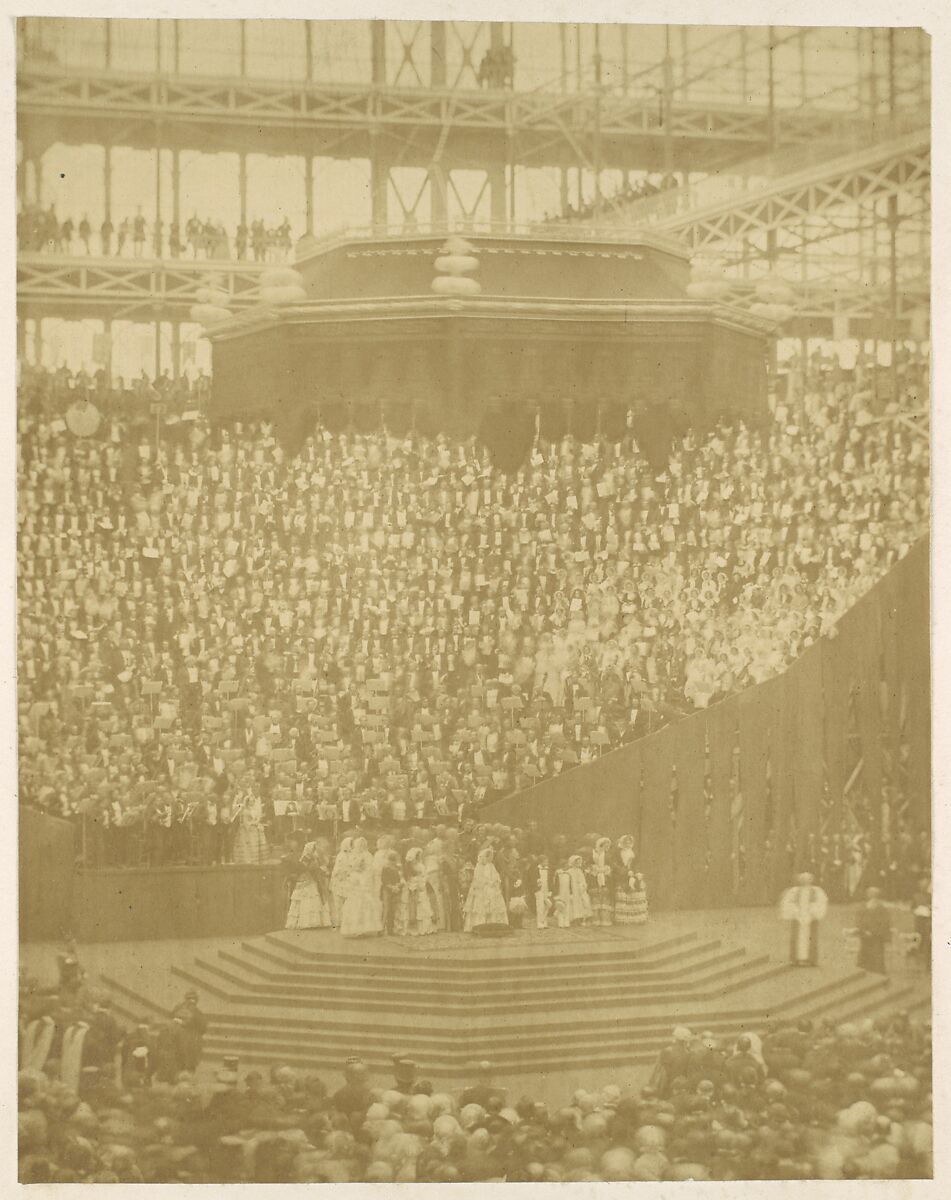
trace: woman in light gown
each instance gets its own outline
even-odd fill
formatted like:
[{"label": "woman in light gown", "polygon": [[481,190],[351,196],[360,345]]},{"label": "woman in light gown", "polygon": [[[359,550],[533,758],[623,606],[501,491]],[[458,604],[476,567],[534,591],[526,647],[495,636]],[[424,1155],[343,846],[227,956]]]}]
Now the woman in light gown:
[{"label": "woman in light gown", "polygon": [[341,935],[345,937],[363,937],[382,933],[382,902],[374,861],[365,838],[359,837],[353,841],[350,856],[347,894],[341,911],[340,926]]},{"label": "woman in light gown", "polygon": [[490,926],[508,926],[508,913],[502,890],[500,876],[494,864],[494,852],[490,846],[479,851],[473,877],[463,909],[464,919],[464,931],[471,932]]},{"label": "woman in light gown", "polygon": [[575,854],[568,859],[569,895],[569,920],[571,925],[586,924],[593,915],[593,911],[588,892],[582,858]]},{"label": "woman in light gown", "polygon": [[423,861],[430,899],[433,906],[435,923],[439,930],[447,930],[449,926],[447,908],[443,894],[442,866],[443,844],[441,838],[435,837],[425,847]]},{"label": "woman in light gown", "polygon": [[596,841],[589,873],[589,898],[591,902],[596,924],[600,926],[611,926],[614,921],[614,908],[612,890],[613,881],[610,855],[611,841],[607,838],[600,838]]},{"label": "woman in light gown", "polygon": [[615,880],[616,884],[614,917],[617,924],[632,924],[639,923],[639,913],[636,901],[636,857],[634,849],[634,838],[630,835],[624,835],[618,840],[615,858]]},{"label": "woman in light gown", "polygon": [[353,839],[346,836],[341,842],[337,850],[330,879],[331,905],[334,925],[339,926],[343,907],[349,891],[349,884],[351,852]]},{"label": "woman in light gown", "polygon": [[262,823],[263,807],[260,797],[249,791],[238,799],[242,805],[236,818],[237,828],[233,851],[233,862],[238,865],[245,864],[256,865],[266,861],[268,856],[268,845]]},{"label": "woman in light gown", "polygon": [[402,886],[396,914],[395,929],[396,934],[406,936],[426,935],[437,932],[431,899],[427,885],[425,868],[422,858],[422,849],[415,847],[408,851],[405,859]]},{"label": "woman in light gown", "polygon": [[330,903],[329,880],[329,858],[325,847],[314,841],[306,843],[299,861],[303,869],[291,897],[285,929],[297,929],[329,928],[333,924]]}]

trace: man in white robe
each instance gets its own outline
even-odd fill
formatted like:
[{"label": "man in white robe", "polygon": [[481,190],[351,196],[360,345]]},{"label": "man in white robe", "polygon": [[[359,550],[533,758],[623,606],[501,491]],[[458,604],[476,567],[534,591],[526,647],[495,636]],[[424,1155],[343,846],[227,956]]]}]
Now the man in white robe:
[{"label": "man in white robe", "polygon": [[784,892],[780,904],[780,916],[790,924],[790,963],[797,966],[818,966],[819,923],[827,915],[828,901],[825,891],[814,884],[812,874],[804,873],[798,877],[797,884]]}]

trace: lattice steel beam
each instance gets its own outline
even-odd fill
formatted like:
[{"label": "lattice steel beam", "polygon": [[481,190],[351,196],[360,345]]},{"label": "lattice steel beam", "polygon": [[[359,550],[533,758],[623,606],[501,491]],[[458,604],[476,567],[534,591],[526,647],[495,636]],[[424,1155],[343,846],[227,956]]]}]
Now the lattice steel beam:
[{"label": "lattice steel beam", "polygon": [[777,179],[695,212],[678,214],[652,222],[652,227],[677,235],[695,249],[747,241],[752,234],[773,232],[802,225],[802,221],[833,214],[844,206],[864,206],[883,197],[911,193],[926,194],[930,184],[930,138],[926,130],[846,158],[814,166],[807,172]]},{"label": "lattice steel beam", "polygon": [[243,308],[258,302],[260,275],[268,266],[219,261],[145,260],[132,261],[20,254],[17,264],[17,294],[19,304],[43,315],[56,315],[79,319],[126,306],[153,303],[157,309],[187,309],[197,303],[197,289],[210,284],[230,294],[229,306]]},{"label": "lattice steel beam", "polygon": [[[239,311],[257,303],[260,272],[268,267],[249,264],[208,261],[136,261],[61,258],[51,255],[21,255],[17,265],[17,295],[22,315],[58,316],[70,319],[116,316],[119,309],[152,307],[152,315],[186,319],[199,288],[211,282],[230,294],[229,306]],[[854,321],[868,323],[878,319],[888,299],[883,288],[870,288],[860,281],[832,279],[793,284],[795,316],[784,331],[792,335],[807,328],[810,333],[831,331],[834,316],[847,316]],[[904,325],[914,313],[928,309],[928,278],[924,277],[903,284],[899,316]],[[756,302],[755,281],[734,279],[723,301],[746,309]]]},{"label": "lattice steel beam", "polygon": [[[289,84],[264,80],[176,78],[69,70],[27,64],[19,71],[17,101],[20,129],[64,141],[110,141],[117,121],[141,121],[142,130],[125,144],[155,147],[155,122],[161,122],[164,146],[195,149],[243,147],[265,153],[300,153],[301,136],[307,136],[309,152],[343,158],[368,157],[371,137],[384,133],[406,143],[405,165],[427,165],[432,143],[449,127],[447,152],[456,164],[505,158],[510,140],[519,165],[554,166],[578,164],[578,147],[589,147],[596,119],[600,127],[602,169],[636,169],[657,159],[666,133],[654,99],[610,94],[423,88],[306,82]],[[765,149],[771,137],[780,145],[799,143],[854,128],[857,118],[833,112],[777,110],[772,125],[765,107],[680,102],[672,108],[670,135],[677,169],[690,169]],[[341,134],[354,135],[341,144]]]}]

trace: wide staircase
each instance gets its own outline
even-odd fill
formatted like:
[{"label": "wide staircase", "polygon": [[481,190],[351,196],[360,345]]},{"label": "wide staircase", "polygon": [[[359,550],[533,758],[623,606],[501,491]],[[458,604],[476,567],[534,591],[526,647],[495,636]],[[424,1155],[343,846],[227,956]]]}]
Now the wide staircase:
[{"label": "wide staircase", "polygon": [[392,942],[344,943],[334,935],[281,932],[234,943],[171,969],[167,987],[145,997],[115,973],[101,976],[121,1017],[159,1021],[187,988],[193,986],[209,1019],[206,1058],[237,1054],[243,1065],[287,1063],[306,1069],[338,1071],[347,1055],[361,1055],[373,1070],[388,1070],[396,1053],[414,1058],[422,1075],[445,1080],[465,1077],[474,1060],[490,1059],[499,1074],[546,1073],[652,1062],[676,1022],[727,1037],[777,1019],[833,1017],[839,1021],[922,1003],[921,986],[833,966],[801,971],[772,956],[685,929],[656,930],[650,927],[634,931],[556,931],[486,944],[452,935]]}]

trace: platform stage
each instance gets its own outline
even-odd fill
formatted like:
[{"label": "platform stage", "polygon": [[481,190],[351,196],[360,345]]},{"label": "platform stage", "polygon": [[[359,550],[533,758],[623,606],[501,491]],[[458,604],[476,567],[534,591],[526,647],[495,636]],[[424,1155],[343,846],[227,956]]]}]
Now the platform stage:
[{"label": "platform stage", "polygon": [[308,299],[288,304],[263,304],[212,328],[214,372],[210,414],[217,420],[272,419],[286,442],[306,434],[318,418],[330,428],[387,428],[398,434],[411,427],[465,438],[507,421],[506,439],[519,436],[518,420],[532,424],[539,411],[546,436],[621,437],[629,411],[648,414],[659,406],[675,407],[688,424],[709,425],[725,414],[755,420],[766,413],[767,322],[738,309],[687,296],[689,268],[685,249],[645,236],[623,242],[534,237],[473,236],[470,240],[478,295],[437,295],[431,290],[442,245],[437,238],[358,238],[332,243],[298,262]]},{"label": "platform stage", "polygon": [[[913,971],[893,948],[888,979],[858,971],[843,931],[855,918],[850,910],[833,910],[823,927],[820,968],[800,971],[786,964],[787,940],[771,909],[661,914],[643,926],[538,931],[530,928],[490,942],[463,934],[348,940],[333,931],[280,931],[254,938],[83,948],[79,955],[92,980],[107,988],[121,1017],[161,1020],[192,986],[211,1022],[205,1048],[212,1064],[228,1054],[238,1055],[243,1068],[286,1062],[336,1078],[349,1054],[363,1056],[377,1081],[391,1078],[393,1054],[409,1056],[438,1087],[456,1087],[471,1077],[473,1061],[491,1060],[500,1078],[521,1092],[547,1079],[559,1082],[647,1069],[677,1023],[731,1037],[780,1017],[844,1018],[927,1004],[927,974]],[[910,925],[910,915],[895,913],[896,928]]]}]

